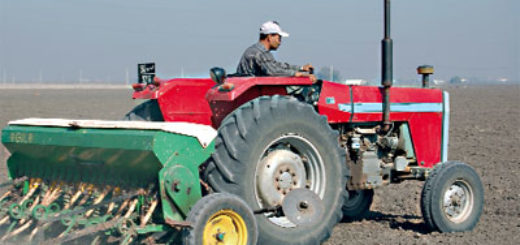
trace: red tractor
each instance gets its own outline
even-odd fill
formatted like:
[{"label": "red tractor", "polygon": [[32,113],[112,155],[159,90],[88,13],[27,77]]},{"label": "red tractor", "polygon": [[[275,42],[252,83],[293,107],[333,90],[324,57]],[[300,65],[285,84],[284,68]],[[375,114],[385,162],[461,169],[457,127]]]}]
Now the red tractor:
[{"label": "red tractor", "polygon": [[[483,207],[483,189],[479,176],[471,166],[455,161],[448,161],[449,119],[450,111],[448,92],[427,87],[428,75],[433,73],[433,68],[428,66],[418,68],[419,73],[424,75],[423,88],[392,87],[392,41],[389,36],[389,1],[385,1],[385,37],[383,41],[383,60],[382,87],[347,85],[321,80],[313,84],[308,78],[280,77],[227,77],[222,69],[211,69],[211,79],[189,79],[181,78],[166,80],[155,78],[155,67],[153,63],[139,65],[139,82],[133,85],[134,91],[133,98],[147,100],[126,115],[127,120],[178,121],[209,125],[218,130],[214,152],[202,169],[204,181],[215,191],[232,193],[241,197],[255,212],[258,224],[260,244],[319,244],[330,236],[333,226],[343,217],[354,219],[362,217],[369,209],[372,202],[375,188],[408,180],[425,180],[421,198],[421,208],[425,222],[431,229],[443,232],[454,232],[470,230],[478,223]],[[290,202],[298,203],[291,207]]]}]

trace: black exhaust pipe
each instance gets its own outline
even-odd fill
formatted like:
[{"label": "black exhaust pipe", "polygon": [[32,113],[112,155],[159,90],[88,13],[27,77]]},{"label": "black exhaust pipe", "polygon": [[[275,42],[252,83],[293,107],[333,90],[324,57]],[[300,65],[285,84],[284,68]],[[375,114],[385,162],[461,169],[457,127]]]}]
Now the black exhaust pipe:
[{"label": "black exhaust pipe", "polygon": [[383,87],[383,109],[382,107],[383,115],[383,131],[386,132],[389,130],[392,123],[389,119],[390,107],[390,89],[392,85],[393,81],[393,42],[390,36],[390,0],[384,0],[384,38],[382,41],[382,79],[381,84]]}]

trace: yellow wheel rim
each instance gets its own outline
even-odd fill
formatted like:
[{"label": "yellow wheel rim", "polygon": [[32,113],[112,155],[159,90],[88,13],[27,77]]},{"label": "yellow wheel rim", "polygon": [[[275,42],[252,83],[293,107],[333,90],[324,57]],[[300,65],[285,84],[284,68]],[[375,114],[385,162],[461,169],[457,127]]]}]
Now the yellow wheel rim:
[{"label": "yellow wheel rim", "polygon": [[232,210],[221,210],[211,216],[206,223],[203,233],[203,244],[206,245],[247,245],[247,228],[245,223],[241,216]]}]

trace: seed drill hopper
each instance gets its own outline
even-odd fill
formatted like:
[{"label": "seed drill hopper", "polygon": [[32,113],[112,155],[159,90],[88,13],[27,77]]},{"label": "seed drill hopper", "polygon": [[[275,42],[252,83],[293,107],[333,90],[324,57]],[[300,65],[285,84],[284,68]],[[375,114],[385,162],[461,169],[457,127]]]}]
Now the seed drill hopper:
[{"label": "seed drill hopper", "polygon": [[[197,222],[186,222],[190,210],[202,197],[203,190],[199,181],[199,167],[210,155],[214,147],[212,141],[217,132],[209,126],[183,123],[112,122],[108,121],[48,119],[25,119],[11,122],[2,132],[2,142],[12,154],[7,162],[9,176],[12,180],[12,187],[3,194],[0,203],[0,226],[4,230],[0,241],[5,243],[18,241],[51,244],[74,242],[118,243],[123,244],[146,241],[174,243],[179,242],[181,228],[197,226]],[[211,216],[203,219],[213,223],[205,228],[210,230],[203,234],[210,234],[223,241],[242,239],[237,245],[256,240],[254,223],[251,212],[241,200],[231,195],[208,195],[199,205],[198,211],[216,207],[213,211],[191,216],[195,220],[201,215]],[[184,243],[191,244],[202,238],[201,234],[184,233]]]}]

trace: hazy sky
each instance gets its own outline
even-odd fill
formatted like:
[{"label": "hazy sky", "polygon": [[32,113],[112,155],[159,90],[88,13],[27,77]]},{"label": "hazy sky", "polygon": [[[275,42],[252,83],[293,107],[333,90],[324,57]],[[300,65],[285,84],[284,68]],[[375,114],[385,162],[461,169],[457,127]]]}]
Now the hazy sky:
[{"label": "hazy sky", "polygon": [[[216,66],[224,67],[232,74],[244,49],[257,41],[259,25],[268,20],[277,20],[291,36],[283,39],[282,45],[276,55],[279,60],[295,64],[310,62],[319,68],[332,65],[346,78],[378,79],[380,75],[380,42],[383,36],[383,0],[292,1],[274,0],[255,1],[237,0],[232,1],[114,0],[0,0],[0,81],[37,81],[41,78],[45,81],[77,81],[81,73],[83,79],[124,81],[128,69],[131,81],[135,80],[136,63],[156,61],[159,77],[169,77],[182,75],[207,76],[209,68]],[[435,79],[448,79],[455,75],[493,79],[503,77],[520,82],[520,0],[392,0],[392,37],[394,41],[394,79],[412,79],[417,77],[415,69],[420,64],[435,65]]]}]

